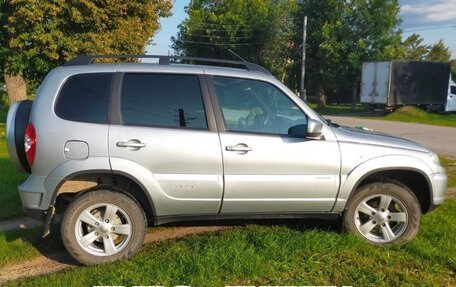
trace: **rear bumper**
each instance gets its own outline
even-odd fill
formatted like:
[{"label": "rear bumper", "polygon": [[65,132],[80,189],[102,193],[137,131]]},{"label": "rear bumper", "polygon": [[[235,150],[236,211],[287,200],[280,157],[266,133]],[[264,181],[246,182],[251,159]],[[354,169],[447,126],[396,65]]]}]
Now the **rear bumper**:
[{"label": "rear bumper", "polygon": [[35,209],[42,210],[47,210],[49,204],[46,205],[45,199],[46,191],[44,184],[46,177],[42,176],[35,176],[31,175],[21,184],[18,187],[19,194],[21,199],[24,210],[31,210]]},{"label": "rear bumper", "polygon": [[47,214],[48,213],[46,210],[34,209],[30,208],[26,208],[24,207],[23,209],[25,214],[28,216],[33,218],[44,222],[46,220]]}]

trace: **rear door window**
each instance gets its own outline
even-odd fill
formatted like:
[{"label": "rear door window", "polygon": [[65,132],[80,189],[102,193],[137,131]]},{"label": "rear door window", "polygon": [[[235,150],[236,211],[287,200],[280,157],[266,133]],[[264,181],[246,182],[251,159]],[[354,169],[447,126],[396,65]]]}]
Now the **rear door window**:
[{"label": "rear door window", "polygon": [[89,74],[78,74],[70,77],[64,84],[61,90],[56,103],[55,110],[56,113],[60,118],[73,121],[105,124],[108,123],[108,106],[111,82],[112,78],[112,73],[93,73]]},{"label": "rear door window", "polygon": [[121,111],[123,123],[127,125],[150,126],[204,129],[208,129],[201,90],[198,76],[194,75],[149,74],[128,73],[124,75],[121,93]]}]

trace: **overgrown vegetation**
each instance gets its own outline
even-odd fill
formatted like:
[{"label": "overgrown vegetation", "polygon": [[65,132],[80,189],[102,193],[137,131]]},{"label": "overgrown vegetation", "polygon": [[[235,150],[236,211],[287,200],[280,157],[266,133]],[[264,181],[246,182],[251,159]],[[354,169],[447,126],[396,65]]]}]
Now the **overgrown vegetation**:
[{"label": "overgrown vegetation", "polygon": [[204,286],[247,285],[323,285],[384,286],[454,286],[456,282],[456,200],[449,200],[439,209],[423,217],[421,230],[417,238],[407,245],[390,247],[373,247],[350,234],[342,234],[329,228],[327,224],[308,229],[299,224],[255,225],[209,234],[193,236],[180,240],[173,240],[147,245],[131,260],[100,266],[80,268],[32,279],[11,282],[5,286],[77,286],[110,285],[132,286],[137,285],[159,285],[170,286],[181,285]]},{"label": "overgrown vegetation", "polygon": [[454,158],[440,156],[440,161],[442,165],[445,169],[448,177],[448,187],[456,187],[456,159]]}]

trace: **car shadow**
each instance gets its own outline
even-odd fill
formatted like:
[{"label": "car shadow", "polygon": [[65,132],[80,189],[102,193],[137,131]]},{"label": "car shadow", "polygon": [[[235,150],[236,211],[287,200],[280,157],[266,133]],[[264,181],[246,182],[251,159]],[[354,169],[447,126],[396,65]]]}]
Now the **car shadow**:
[{"label": "car shadow", "polygon": [[[244,228],[250,225],[258,225],[267,227],[280,226],[284,226],[291,229],[304,232],[311,230],[318,230],[327,232],[338,233],[342,232],[341,224],[340,220],[312,219],[250,219],[248,220],[222,220],[212,221],[194,221],[164,224],[159,226],[161,228],[197,227],[209,227],[218,226],[238,228]],[[40,228],[4,231],[3,234],[8,242],[13,242],[19,240],[26,242],[32,246],[43,256],[52,261],[65,265],[77,267],[82,265],[73,259],[65,249],[60,237],[60,229],[58,224],[54,223],[51,228],[51,234],[44,238],[41,237],[42,228]],[[193,235],[189,234],[183,237]],[[153,232],[153,227],[151,231]]]},{"label": "car shadow", "polygon": [[244,219],[228,220],[194,221],[170,223],[160,225],[160,227],[187,227],[210,226],[242,227],[245,227],[249,225],[257,225],[269,227],[276,226],[284,226],[293,230],[302,231],[317,230],[338,233],[342,233],[343,231],[340,219],[310,219],[295,218],[291,219]]}]

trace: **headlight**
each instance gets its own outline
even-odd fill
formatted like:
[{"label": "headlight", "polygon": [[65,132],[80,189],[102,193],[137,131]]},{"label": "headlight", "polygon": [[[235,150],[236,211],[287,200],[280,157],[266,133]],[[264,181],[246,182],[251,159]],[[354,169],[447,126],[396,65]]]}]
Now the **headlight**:
[{"label": "headlight", "polygon": [[437,154],[433,153],[435,152],[430,151],[428,154],[432,162],[436,165],[440,166],[440,162],[438,157]]}]

